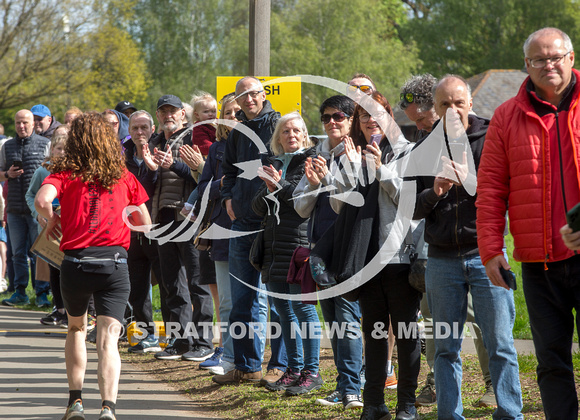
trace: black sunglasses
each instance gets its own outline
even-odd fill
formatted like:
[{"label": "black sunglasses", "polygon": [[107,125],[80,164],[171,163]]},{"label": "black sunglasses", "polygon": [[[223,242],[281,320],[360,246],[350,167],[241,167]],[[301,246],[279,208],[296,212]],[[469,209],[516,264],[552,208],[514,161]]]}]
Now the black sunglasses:
[{"label": "black sunglasses", "polygon": [[324,124],[328,124],[331,120],[331,119],[335,121],[336,122],[341,122],[350,117],[349,115],[342,112],[337,112],[333,114],[325,114],[321,115],[321,120]]}]

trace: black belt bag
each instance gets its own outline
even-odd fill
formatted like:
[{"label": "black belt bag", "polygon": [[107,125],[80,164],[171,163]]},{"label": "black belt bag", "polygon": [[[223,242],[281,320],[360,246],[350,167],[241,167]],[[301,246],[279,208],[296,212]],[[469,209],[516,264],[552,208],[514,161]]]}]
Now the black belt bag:
[{"label": "black belt bag", "polygon": [[112,274],[115,270],[117,264],[127,264],[127,258],[100,258],[84,257],[80,259],[73,257],[65,255],[63,260],[78,264],[79,264],[78,268],[81,268],[83,272],[87,273],[96,274],[103,274],[108,275]]}]

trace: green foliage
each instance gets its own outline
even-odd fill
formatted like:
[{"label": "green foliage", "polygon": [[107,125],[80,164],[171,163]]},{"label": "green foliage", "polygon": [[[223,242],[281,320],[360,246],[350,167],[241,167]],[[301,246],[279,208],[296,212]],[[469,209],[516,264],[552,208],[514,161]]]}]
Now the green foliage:
[{"label": "green foliage", "polygon": [[420,56],[424,63],[422,70],[440,76],[446,73],[456,73],[466,77],[491,69],[520,69],[524,66],[522,47],[527,36],[536,30],[546,26],[555,26],[567,32],[573,39],[578,35],[579,13],[576,0],[450,0],[418,1],[402,0],[415,17],[401,27],[402,40],[416,42],[420,52]]}]

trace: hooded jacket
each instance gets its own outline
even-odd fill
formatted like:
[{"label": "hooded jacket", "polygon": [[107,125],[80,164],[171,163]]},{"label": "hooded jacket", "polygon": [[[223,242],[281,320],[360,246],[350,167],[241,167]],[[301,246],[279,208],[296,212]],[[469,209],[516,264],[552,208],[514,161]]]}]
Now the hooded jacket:
[{"label": "hooded jacket", "polygon": [[[435,177],[417,177],[417,195],[414,220],[425,218],[425,241],[429,244],[428,255],[435,257],[456,257],[478,253],[476,222],[476,196],[469,195],[463,186],[453,186],[447,193],[438,198],[433,188]],[[478,168],[485,139],[490,120],[469,114],[468,119],[469,125],[466,132],[473,155],[476,172]],[[417,143],[416,147],[422,142],[430,138],[426,137]]]},{"label": "hooded jacket", "polygon": [[[250,180],[240,176],[244,172],[236,164],[247,162],[261,159],[258,148],[251,139],[234,128],[228,136],[222,169],[225,176],[221,193],[224,206],[226,200],[231,199],[234,212],[237,220],[243,220],[247,223],[259,224],[261,220],[254,212],[247,202],[252,199],[263,184],[262,180],[256,176]],[[263,104],[263,109],[255,119],[248,120],[244,112],[239,110],[236,116],[240,123],[251,129],[260,139],[268,151],[270,141],[280,114],[272,109],[270,102],[266,100]]]},{"label": "hooded jacket", "polygon": [[51,116],[52,120],[50,125],[46,131],[42,133],[39,134],[40,136],[45,137],[49,139],[51,139],[53,134],[56,129],[57,128],[62,125],[61,123],[56,120],[54,116]]},{"label": "hooded jacket", "polygon": [[115,110],[110,110],[115,113],[119,122],[118,137],[122,144],[127,140],[130,138],[128,130],[129,124],[129,120],[127,116],[126,115]]}]

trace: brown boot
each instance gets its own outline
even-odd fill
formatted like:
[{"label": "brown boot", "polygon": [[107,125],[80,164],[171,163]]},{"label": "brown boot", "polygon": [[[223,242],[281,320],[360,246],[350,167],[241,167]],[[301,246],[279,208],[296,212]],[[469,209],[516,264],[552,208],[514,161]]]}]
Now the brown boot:
[{"label": "brown boot", "polygon": [[260,386],[264,386],[269,383],[273,384],[274,383],[283,376],[284,372],[278,369],[274,368],[275,369],[269,369],[266,374],[260,381]]},{"label": "brown boot", "polygon": [[245,372],[235,369],[223,375],[215,375],[211,378],[216,384],[225,385],[238,384],[242,382],[259,382],[262,378],[262,371],[254,372]]}]

